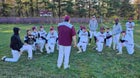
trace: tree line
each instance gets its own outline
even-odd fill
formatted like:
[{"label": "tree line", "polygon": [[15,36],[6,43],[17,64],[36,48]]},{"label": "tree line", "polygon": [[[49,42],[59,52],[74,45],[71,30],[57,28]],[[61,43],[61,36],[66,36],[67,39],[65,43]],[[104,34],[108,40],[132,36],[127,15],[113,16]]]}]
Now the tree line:
[{"label": "tree line", "polygon": [[51,12],[52,12],[53,17],[60,17],[67,14],[73,17],[91,17],[93,15],[107,17],[115,17],[115,16],[127,18],[125,17],[136,17],[136,19],[140,19],[140,2],[139,0],[135,0],[133,4],[131,4],[130,0],[1,0],[0,5],[0,16],[3,17],[38,17],[41,10],[47,10]]}]

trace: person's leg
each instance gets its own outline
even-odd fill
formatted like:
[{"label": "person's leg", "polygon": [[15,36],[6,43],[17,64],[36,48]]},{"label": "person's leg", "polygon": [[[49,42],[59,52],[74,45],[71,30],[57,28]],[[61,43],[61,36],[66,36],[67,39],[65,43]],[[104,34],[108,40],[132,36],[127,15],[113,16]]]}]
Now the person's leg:
[{"label": "person's leg", "polygon": [[40,40],[40,51],[43,52],[43,49],[45,44],[45,40]]},{"label": "person's leg", "polygon": [[120,34],[118,34],[116,38],[117,42],[116,43],[116,48],[118,51],[118,47],[120,38]]},{"label": "person's leg", "polygon": [[89,43],[89,45],[91,45],[91,41],[93,36],[93,31],[90,31]]},{"label": "person's leg", "polygon": [[84,43],[82,47],[83,48],[83,52],[85,52],[87,47],[87,43]]},{"label": "person's leg", "polygon": [[12,54],[13,58],[5,58],[5,61],[10,62],[17,62],[18,61],[20,57],[20,53],[16,50],[12,50]]},{"label": "person's leg", "polygon": [[65,46],[64,49],[64,56],[65,54],[64,59],[64,69],[70,68],[69,67],[69,59],[71,50],[71,46]]},{"label": "person's leg", "polygon": [[100,48],[99,52],[102,52],[103,48],[103,43],[100,43]]},{"label": "person's leg", "polygon": [[32,59],[33,57],[32,46],[30,45],[23,45],[23,47],[21,49],[22,52],[25,51],[29,52],[28,53],[28,59]]},{"label": "person's leg", "polygon": [[57,63],[57,67],[60,68],[62,64],[64,55],[64,46],[59,45],[59,51]]},{"label": "person's leg", "polygon": [[119,43],[118,45],[118,49],[119,53],[116,54],[122,54],[122,48],[124,45],[124,43]]},{"label": "person's leg", "polygon": [[116,39],[116,35],[114,35],[113,40],[113,50],[116,50],[116,46],[117,40]]},{"label": "person's leg", "polygon": [[95,44],[97,40],[96,36],[97,32],[95,31],[93,32],[94,38],[94,39]]},{"label": "person's leg", "polygon": [[49,44],[47,44],[45,45],[47,53],[48,54],[50,54]]},{"label": "person's leg", "polygon": [[127,44],[126,47],[128,54],[132,55],[134,52],[134,44]]},{"label": "person's leg", "polygon": [[77,53],[81,53],[82,51],[80,45],[81,47],[81,43],[80,41],[77,45],[78,51]]},{"label": "person's leg", "polygon": [[54,52],[55,45],[54,44],[50,46],[51,50],[51,53],[55,53]]},{"label": "person's leg", "polygon": [[96,46],[98,47],[96,49],[99,53],[100,49],[100,42],[96,42]]},{"label": "person's leg", "polygon": [[108,48],[109,44],[109,39],[106,39],[106,42],[105,44]]},{"label": "person's leg", "polygon": [[112,42],[112,38],[110,38],[109,41],[109,48],[111,48]]},{"label": "person's leg", "polygon": [[134,39],[134,37],[133,34],[134,36],[133,31],[131,31],[132,39]]}]

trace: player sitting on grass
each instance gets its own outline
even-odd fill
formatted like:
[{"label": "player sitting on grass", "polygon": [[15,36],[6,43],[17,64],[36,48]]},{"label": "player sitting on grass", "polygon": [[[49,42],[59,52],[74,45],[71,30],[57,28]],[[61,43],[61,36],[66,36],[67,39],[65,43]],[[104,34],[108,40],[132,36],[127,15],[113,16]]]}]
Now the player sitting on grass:
[{"label": "player sitting on grass", "polygon": [[34,36],[31,34],[31,30],[27,30],[27,34],[24,38],[25,45],[26,44],[28,44],[32,46],[32,50],[35,51],[36,49],[35,44],[36,40]]},{"label": "player sitting on grass", "polygon": [[46,42],[46,38],[47,34],[46,31],[45,31],[43,26],[40,26],[39,37],[39,42],[41,45],[40,47],[40,51],[43,52],[44,46]]},{"label": "player sitting on grass", "polygon": [[32,46],[27,44],[23,44],[21,40],[19,35],[20,31],[20,29],[16,27],[14,27],[13,30],[14,34],[12,35],[11,40],[10,46],[13,58],[12,56],[12,58],[8,58],[5,56],[2,57],[2,61],[13,62],[17,62],[19,59],[23,51],[27,51],[28,53],[28,59],[32,59],[33,58],[32,53]]},{"label": "player sitting on grass", "polygon": [[57,41],[58,37],[58,35],[56,31],[55,32],[53,25],[51,28],[50,26],[50,31],[47,36],[46,39],[47,39],[46,50],[48,54],[55,52],[54,51],[55,45]]},{"label": "player sitting on grass", "polygon": [[106,29],[106,46],[110,48],[112,43],[112,32],[108,26]]},{"label": "player sitting on grass", "polygon": [[82,31],[82,27],[84,26],[80,26],[78,32],[77,30],[78,38],[77,42],[78,44],[80,39],[79,35]]},{"label": "player sitting on grass", "polygon": [[118,51],[119,49],[119,53],[116,54],[122,54],[122,47],[126,47],[128,54],[130,54],[130,55],[134,53],[134,41],[131,35],[131,34],[125,32],[127,31],[122,31],[121,35],[122,33],[122,39],[121,37],[120,42],[118,46],[119,47]]},{"label": "player sitting on grass", "polygon": [[79,38],[80,38],[78,43],[77,46],[79,51],[77,53],[85,52],[87,47],[89,34],[87,31],[85,25],[84,27],[83,25],[82,30],[79,34]]},{"label": "player sitting on grass", "polygon": [[105,28],[103,27],[104,26],[100,27],[100,32],[97,33],[96,38],[97,38],[96,43],[97,48],[95,49],[99,52],[97,53],[101,53],[103,49],[103,45],[106,38]]},{"label": "player sitting on grass", "polygon": [[34,37],[36,40],[35,44],[35,48],[36,50],[40,50],[41,46],[41,44],[39,40],[39,34],[37,30],[37,28],[38,27],[34,26],[32,28],[32,33],[31,33]]}]

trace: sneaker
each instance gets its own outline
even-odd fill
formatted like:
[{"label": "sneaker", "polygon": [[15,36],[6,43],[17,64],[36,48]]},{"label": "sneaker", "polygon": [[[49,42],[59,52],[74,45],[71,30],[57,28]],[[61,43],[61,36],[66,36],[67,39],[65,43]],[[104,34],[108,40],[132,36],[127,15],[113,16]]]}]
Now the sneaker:
[{"label": "sneaker", "polygon": [[89,43],[88,45],[90,46],[92,44]]},{"label": "sneaker", "polygon": [[41,53],[43,53],[43,50],[40,50]]},{"label": "sneaker", "polygon": [[58,66],[57,64],[57,68],[60,69],[61,67],[62,66]]},{"label": "sneaker", "polygon": [[28,57],[28,60],[32,60],[32,57]]},{"label": "sneaker", "polygon": [[117,53],[117,55],[122,54],[122,52],[118,52],[120,53]]},{"label": "sneaker", "polygon": [[91,49],[96,50],[97,47],[96,46]]},{"label": "sneaker", "polygon": [[70,67],[70,66],[69,64],[66,68],[64,65],[64,70],[71,68]]},{"label": "sneaker", "polygon": [[3,61],[5,61],[6,57],[7,56],[4,56],[0,59]]},{"label": "sneaker", "polygon": [[82,51],[77,51],[77,53],[82,53]]}]

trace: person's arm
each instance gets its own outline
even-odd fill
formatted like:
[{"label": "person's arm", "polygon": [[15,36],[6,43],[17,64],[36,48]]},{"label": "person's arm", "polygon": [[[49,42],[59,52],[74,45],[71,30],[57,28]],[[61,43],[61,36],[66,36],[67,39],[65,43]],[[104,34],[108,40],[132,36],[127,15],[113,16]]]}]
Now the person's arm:
[{"label": "person's arm", "polygon": [[74,26],[72,28],[72,37],[74,45],[75,48],[76,46],[76,42],[77,44],[76,39],[76,32]]},{"label": "person's arm", "polygon": [[76,35],[72,37],[73,41],[74,47],[76,47],[76,42],[77,44],[76,39]]},{"label": "person's arm", "polygon": [[22,48],[18,45],[20,45],[20,41],[15,37],[17,36],[13,36],[11,39],[11,43],[10,46],[11,48],[20,52],[20,48]]}]

